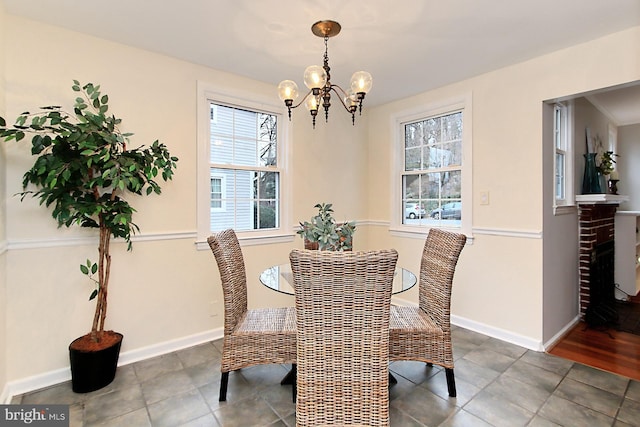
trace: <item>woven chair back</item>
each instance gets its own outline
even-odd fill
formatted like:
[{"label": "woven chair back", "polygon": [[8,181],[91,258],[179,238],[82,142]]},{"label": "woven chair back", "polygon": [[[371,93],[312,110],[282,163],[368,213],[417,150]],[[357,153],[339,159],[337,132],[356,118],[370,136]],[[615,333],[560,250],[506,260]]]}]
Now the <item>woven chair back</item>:
[{"label": "woven chair back", "polygon": [[451,296],[453,279],[459,256],[466,242],[466,235],[458,233],[450,232],[435,228],[431,228],[427,237],[424,247],[421,261],[419,285],[419,306],[426,312],[430,314],[441,328],[450,329],[450,312]]},{"label": "woven chair back", "polygon": [[289,254],[294,278],[297,330],[297,397],[296,414],[297,426],[352,426],[356,425],[389,426],[388,368],[389,338],[389,316],[393,277],[398,255],[395,250],[360,252],[338,252],[295,249]]},{"label": "woven chair back", "polygon": [[243,256],[239,242],[233,229],[228,229],[212,235],[207,240],[210,247],[215,257],[217,263],[222,284],[224,301],[224,331],[225,335],[231,334],[241,317],[247,310],[247,287],[245,266]]}]

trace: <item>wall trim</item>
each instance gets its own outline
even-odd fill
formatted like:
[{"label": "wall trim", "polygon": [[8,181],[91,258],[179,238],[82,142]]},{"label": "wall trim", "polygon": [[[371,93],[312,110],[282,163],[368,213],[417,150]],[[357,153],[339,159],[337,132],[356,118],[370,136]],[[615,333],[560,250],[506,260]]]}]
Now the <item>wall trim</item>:
[{"label": "wall trim", "polygon": [[580,315],[576,315],[573,320],[569,322],[569,323],[550,339],[544,343],[544,347],[545,351],[549,349],[555,345],[559,341],[580,321]]},{"label": "wall trim", "polygon": [[[222,327],[191,335],[124,352],[119,356],[118,366],[122,366],[194,346],[222,338],[224,333]],[[25,378],[9,382],[5,387],[2,393],[0,402],[10,403],[14,396],[54,385],[71,380],[71,375],[69,367],[66,367]]]},{"label": "wall trim", "polygon": [[[36,239],[23,239],[9,240],[7,246],[7,250],[21,250],[60,247],[90,245],[97,245],[98,241],[98,236],[88,236],[86,237],[71,237]],[[196,231],[186,232],[153,233],[147,234],[132,235],[131,242],[165,241],[164,240],[196,239]],[[116,240],[116,242],[122,242],[122,240]]]},{"label": "wall trim", "polygon": [[494,327],[459,316],[451,315],[451,323],[458,326],[504,341],[538,352],[543,352],[544,348],[541,341],[536,339],[507,331],[503,329]]},{"label": "wall trim", "polygon": [[542,231],[528,230],[519,230],[511,229],[493,228],[477,227],[473,227],[473,234],[486,235],[501,236],[518,238],[537,239],[542,239]]}]

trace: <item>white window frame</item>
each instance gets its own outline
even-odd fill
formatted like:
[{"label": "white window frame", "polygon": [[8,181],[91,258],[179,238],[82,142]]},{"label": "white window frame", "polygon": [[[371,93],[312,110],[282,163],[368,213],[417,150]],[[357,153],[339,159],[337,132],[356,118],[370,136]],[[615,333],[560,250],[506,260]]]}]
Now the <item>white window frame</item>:
[{"label": "white window frame", "polygon": [[[219,180],[221,185],[221,189],[220,194],[221,194],[220,207],[212,207],[210,202],[210,208],[212,212],[222,212],[226,211],[226,201],[225,203],[226,195],[226,177],[221,175],[210,175],[210,181],[215,179]],[[212,193],[210,189],[210,194]]]},{"label": "white window frame", "polygon": [[[573,141],[574,139],[574,105],[572,100],[568,101],[558,102],[553,105],[553,163],[554,167],[553,172],[554,179],[553,186],[554,208],[554,215],[569,214],[575,213],[575,165]],[[564,183],[563,187],[564,197],[558,197],[557,190],[558,185],[557,180],[557,169],[562,166],[564,170]],[[564,158],[564,165],[558,165],[557,158],[557,154],[562,154]],[[560,124],[557,123],[558,113],[561,120]],[[556,143],[559,139],[560,144]]]},{"label": "white window frame", "polygon": [[404,209],[402,189],[402,177],[404,170],[404,125],[434,116],[440,116],[459,111],[463,112],[463,123],[461,185],[462,217],[460,227],[435,226],[439,228],[463,233],[472,240],[473,197],[472,176],[472,129],[473,125],[472,94],[468,93],[455,98],[399,112],[391,116],[392,139],[393,143],[391,148],[394,165],[392,169],[392,177],[391,206],[392,206],[390,231],[394,236],[424,238],[431,227],[427,225],[419,225],[403,224]]},{"label": "white window frame", "polygon": [[291,220],[292,203],[291,198],[290,168],[289,141],[292,134],[292,127],[287,117],[287,112],[285,107],[279,103],[276,96],[272,97],[262,94],[230,89],[206,82],[197,81],[197,198],[196,202],[197,230],[196,245],[199,250],[210,250],[206,240],[212,233],[210,229],[211,202],[210,183],[211,176],[210,165],[210,137],[211,103],[218,103],[256,111],[262,111],[278,116],[278,164],[277,168],[280,183],[279,226],[274,229],[264,229],[245,231],[235,231],[242,245],[267,244],[293,241],[295,234]]}]

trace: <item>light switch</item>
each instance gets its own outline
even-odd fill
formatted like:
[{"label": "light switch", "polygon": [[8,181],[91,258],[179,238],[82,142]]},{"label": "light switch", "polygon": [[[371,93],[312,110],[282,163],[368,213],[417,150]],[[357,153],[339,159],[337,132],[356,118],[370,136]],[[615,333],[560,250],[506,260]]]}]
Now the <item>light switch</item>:
[{"label": "light switch", "polygon": [[489,205],[490,201],[489,196],[489,192],[487,191],[484,191],[480,192],[480,205]]}]

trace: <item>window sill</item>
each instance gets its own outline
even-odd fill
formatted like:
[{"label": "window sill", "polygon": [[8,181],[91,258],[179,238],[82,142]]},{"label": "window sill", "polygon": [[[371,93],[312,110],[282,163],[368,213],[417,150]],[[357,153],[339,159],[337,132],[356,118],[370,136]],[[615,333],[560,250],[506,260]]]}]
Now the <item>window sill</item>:
[{"label": "window sill", "polygon": [[553,212],[554,216],[573,214],[577,214],[577,210],[576,205],[555,205],[553,208]]}]

